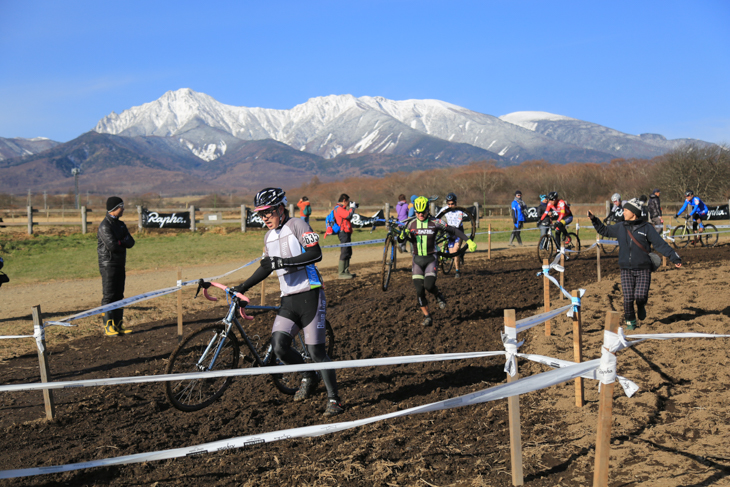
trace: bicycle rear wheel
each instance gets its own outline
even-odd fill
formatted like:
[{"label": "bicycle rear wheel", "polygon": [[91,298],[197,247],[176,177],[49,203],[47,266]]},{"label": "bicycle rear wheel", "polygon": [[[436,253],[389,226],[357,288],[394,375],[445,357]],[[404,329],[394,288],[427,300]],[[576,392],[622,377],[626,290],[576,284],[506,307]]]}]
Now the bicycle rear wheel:
[{"label": "bicycle rear wheel", "polygon": [[703,245],[709,247],[713,247],[717,244],[718,240],[718,234],[717,229],[714,225],[710,224],[704,224],[704,231],[700,234],[701,241]]},{"label": "bicycle rear wheel", "polygon": [[[294,372],[282,374],[272,374],[271,378],[274,384],[279,391],[285,394],[291,395],[295,394],[299,387],[302,377],[300,373]],[[329,359],[334,359],[335,341],[334,333],[329,321],[326,319],[325,324],[326,331],[325,346]],[[302,332],[292,342],[292,348],[301,355],[305,363],[311,363],[312,361],[304,343]],[[272,354],[272,359],[268,365],[283,365],[283,363]]]},{"label": "bicycle rear wheel", "polygon": [[[566,260],[576,260],[580,258],[580,254],[581,246],[580,239],[576,233],[571,232],[567,234],[571,241],[567,244],[565,244],[566,256]],[[575,251],[573,252],[567,252],[569,251]]]},{"label": "bicycle rear wheel", "polygon": [[[186,337],[171,354],[164,373],[172,374],[234,369],[238,367],[240,354],[238,341],[233,334],[226,336],[226,326],[222,323],[215,323],[204,327]],[[232,377],[220,377],[203,379],[187,379],[165,382],[166,397],[176,409],[187,412],[203,409],[218,399],[229,386],[233,379]],[[220,347],[220,352],[216,355]]]},{"label": "bicycle rear wheel", "polygon": [[387,291],[391,274],[395,270],[397,258],[396,243],[391,235],[386,236],[383,258],[382,279],[382,290]]},{"label": "bicycle rear wheel", "polygon": [[555,255],[554,244],[553,238],[548,234],[541,237],[537,247],[537,254],[539,261],[541,265],[545,259],[551,261]]},{"label": "bicycle rear wheel", "polygon": [[685,226],[677,226],[672,232],[673,242],[674,248],[684,248],[689,244],[690,240],[690,233]]}]

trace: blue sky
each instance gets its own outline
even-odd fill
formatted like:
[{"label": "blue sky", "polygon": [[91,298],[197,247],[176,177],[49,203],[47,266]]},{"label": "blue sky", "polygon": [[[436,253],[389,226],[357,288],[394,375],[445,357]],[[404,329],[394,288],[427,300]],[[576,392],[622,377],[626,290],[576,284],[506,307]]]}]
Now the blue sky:
[{"label": "blue sky", "polygon": [[336,94],[379,96],[397,100],[432,97],[497,117],[515,111],[546,111],[597,123],[628,133],[660,133],[669,138],[689,137],[730,144],[730,0],[658,1],[461,1],[457,0],[283,1],[72,1],[0,0],[0,137],[45,137],[64,142],[92,129],[102,116],[155,100],[169,90],[192,88],[228,105],[288,109],[312,97]]}]

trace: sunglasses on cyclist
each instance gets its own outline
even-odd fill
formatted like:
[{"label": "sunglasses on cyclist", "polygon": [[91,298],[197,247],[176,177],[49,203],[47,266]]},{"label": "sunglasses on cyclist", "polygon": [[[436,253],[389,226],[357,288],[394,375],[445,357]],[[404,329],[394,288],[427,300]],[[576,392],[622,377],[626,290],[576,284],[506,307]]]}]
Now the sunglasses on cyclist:
[{"label": "sunglasses on cyclist", "polygon": [[261,218],[268,218],[272,216],[277,210],[277,208],[276,207],[272,207],[264,210],[261,210],[257,212]]}]

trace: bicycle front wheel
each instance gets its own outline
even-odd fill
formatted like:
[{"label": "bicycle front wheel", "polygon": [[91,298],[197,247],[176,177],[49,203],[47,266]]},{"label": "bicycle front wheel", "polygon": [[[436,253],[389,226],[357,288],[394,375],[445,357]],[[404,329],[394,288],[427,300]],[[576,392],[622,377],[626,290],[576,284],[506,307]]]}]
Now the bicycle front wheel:
[{"label": "bicycle front wheel", "polygon": [[554,255],[554,242],[552,238],[549,234],[546,234],[541,237],[538,244],[537,251],[537,255],[541,266],[545,259],[551,261]]},{"label": "bicycle front wheel", "polygon": [[[449,274],[454,264],[454,258],[449,258],[439,257],[440,265],[442,271],[445,275]],[[459,257],[454,257],[457,258],[461,258]]]},{"label": "bicycle front wheel", "polygon": [[705,246],[709,247],[713,247],[717,244],[718,240],[718,233],[717,229],[714,225],[710,224],[704,224],[704,231],[700,234],[701,238],[701,243]]},{"label": "bicycle front wheel", "polygon": [[[292,372],[283,374],[272,374],[271,378],[274,384],[279,391],[285,394],[291,395],[295,394],[299,387],[302,377],[300,373]],[[329,321],[325,320],[325,326],[326,330],[325,347],[327,354],[330,359],[334,359],[335,343],[335,339],[333,330]],[[303,358],[305,363],[312,363],[311,358],[304,342],[301,332],[292,342],[291,346]],[[282,362],[272,355],[272,358],[267,365],[283,365]]]},{"label": "bicycle front wheel", "polygon": [[[226,326],[222,323],[215,323],[204,327],[186,337],[171,354],[165,372],[167,374],[190,373],[234,369],[238,367],[240,353],[238,342],[233,334],[226,336]],[[233,379],[232,377],[218,377],[202,379],[187,379],[165,382],[165,388],[166,396],[172,405],[179,410],[188,412],[203,409],[218,399],[229,386]]]},{"label": "bicycle front wheel", "polygon": [[388,235],[385,241],[382,272],[382,290],[387,291],[391,275],[391,274],[395,269],[397,256],[396,247],[396,243],[391,235]]},{"label": "bicycle front wheel", "polygon": [[685,226],[677,226],[672,232],[673,242],[674,248],[682,248],[686,247],[689,243],[691,238],[690,233]]}]

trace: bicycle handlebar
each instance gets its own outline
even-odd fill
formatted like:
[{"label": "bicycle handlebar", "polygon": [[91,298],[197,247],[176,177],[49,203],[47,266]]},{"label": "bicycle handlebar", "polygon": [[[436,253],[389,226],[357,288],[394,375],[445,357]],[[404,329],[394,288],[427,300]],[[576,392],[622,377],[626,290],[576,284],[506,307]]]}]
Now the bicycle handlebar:
[{"label": "bicycle handlebar", "polygon": [[253,320],[254,318],[248,315],[243,311],[250,300],[243,294],[233,291],[233,289],[219,283],[211,281],[212,282],[206,282],[201,279],[198,282],[198,290],[195,297],[197,296],[201,288],[203,289],[203,293],[206,298],[211,301],[218,301],[218,298],[208,295],[207,289],[211,286],[213,286],[223,290],[227,294],[239,299],[243,304],[242,306],[239,302],[239,313],[244,320]]}]

